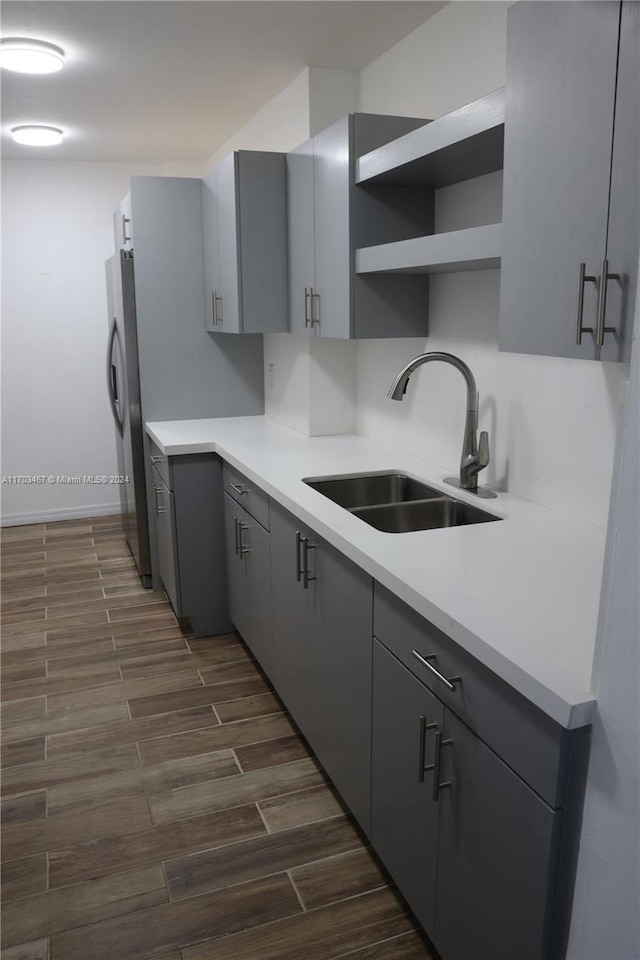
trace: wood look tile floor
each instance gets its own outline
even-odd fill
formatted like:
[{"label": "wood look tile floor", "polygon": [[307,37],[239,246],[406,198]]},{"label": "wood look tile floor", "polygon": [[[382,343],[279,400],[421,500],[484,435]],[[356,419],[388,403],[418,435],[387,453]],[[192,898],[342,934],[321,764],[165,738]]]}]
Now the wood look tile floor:
[{"label": "wood look tile floor", "polygon": [[422,960],[436,957],[273,691],[237,634],[195,639],[176,620],[164,595],[142,589],[116,517],[7,528],[2,533],[2,960]]}]

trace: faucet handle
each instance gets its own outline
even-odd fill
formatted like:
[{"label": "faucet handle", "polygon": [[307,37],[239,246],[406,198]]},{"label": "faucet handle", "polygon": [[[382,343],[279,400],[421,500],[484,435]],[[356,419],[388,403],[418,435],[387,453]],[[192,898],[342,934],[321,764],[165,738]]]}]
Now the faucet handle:
[{"label": "faucet handle", "polygon": [[489,435],[487,431],[482,431],[479,437],[479,441],[477,458],[477,462],[480,468],[484,468],[490,463]]}]

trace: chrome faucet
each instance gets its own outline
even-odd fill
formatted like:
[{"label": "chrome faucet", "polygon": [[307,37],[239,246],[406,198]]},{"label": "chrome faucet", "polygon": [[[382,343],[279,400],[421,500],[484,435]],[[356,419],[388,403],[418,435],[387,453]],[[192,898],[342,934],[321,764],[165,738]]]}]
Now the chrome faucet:
[{"label": "chrome faucet", "polygon": [[433,351],[417,356],[402,369],[391,386],[387,394],[390,399],[401,401],[406,393],[409,380],[413,372],[422,364],[433,361],[442,361],[452,365],[462,373],[467,386],[467,408],[459,478],[444,478],[446,482],[485,498],[496,497],[494,493],[483,488],[478,488],[477,474],[487,466],[490,460],[488,432],[482,431],[477,443],[477,411],[478,397],[475,379],[468,365],[454,355],[444,352]]}]

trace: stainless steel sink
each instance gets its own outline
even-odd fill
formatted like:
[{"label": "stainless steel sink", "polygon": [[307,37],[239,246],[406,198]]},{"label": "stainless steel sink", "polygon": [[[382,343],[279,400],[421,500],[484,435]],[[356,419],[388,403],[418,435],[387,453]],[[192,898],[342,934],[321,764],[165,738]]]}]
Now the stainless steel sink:
[{"label": "stainless steel sink", "polygon": [[500,518],[465,503],[445,497],[436,500],[412,502],[356,508],[351,510],[353,514],[381,531],[392,533],[400,533],[421,530],[435,529],[493,521]]},{"label": "stainless steel sink", "polygon": [[365,522],[384,532],[398,533],[441,528],[494,521],[501,518],[462,501],[457,500],[422,482],[397,472],[312,478],[303,481],[311,487]]},{"label": "stainless steel sink", "polygon": [[312,479],[305,479],[304,482],[334,502],[348,509],[379,504],[401,503],[407,501],[422,500],[444,496],[442,492],[410,477],[397,473],[383,473]]}]

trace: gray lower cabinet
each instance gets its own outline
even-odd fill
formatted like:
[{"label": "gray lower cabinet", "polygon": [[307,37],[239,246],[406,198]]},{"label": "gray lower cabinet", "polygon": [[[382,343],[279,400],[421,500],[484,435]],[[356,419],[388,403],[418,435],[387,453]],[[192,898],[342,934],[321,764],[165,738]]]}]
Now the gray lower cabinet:
[{"label": "gray lower cabinet", "polygon": [[272,574],[274,685],[343,798],[367,834],[370,828],[370,758],[372,584],[371,578],[278,505],[271,502],[271,550]]},{"label": "gray lower cabinet", "polygon": [[638,259],[638,125],[640,74],[637,2],[520,2],[509,10],[508,23],[500,325],[499,343],[501,350],[587,359],[622,360],[629,359]]},{"label": "gray lower cabinet", "polygon": [[271,571],[270,540],[269,532],[225,491],[225,530],[229,607],[229,616],[238,631],[266,673],[271,677],[272,669]]},{"label": "gray lower cabinet", "polygon": [[554,885],[558,861],[562,811],[552,809],[487,746],[449,710],[445,709],[440,770],[439,787],[440,824],[439,833],[436,915],[433,939],[445,960],[470,960],[478,955],[478,945],[495,960],[540,960],[549,956]]},{"label": "gray lower cabinet", "polygon": [[153,508],[155,524],[158,571],[162,583],[177,617],[183,617],[181,598],[179,567],[177,552],[177,541],[175,527],[174,495],[155,468],[152,472],[154,497]]},{"label": "gray lower cabinet", "polygon": [[373,745],[372,772],[372,843],[444,960],[472,960],[480,949],[495,960],[538,960],[548,956],[553,880],[557,865],[560,812],[552,809],[379,642],[374,640]]},{"label": "gray lower cabinet", "polygon": [[206,636],[229,632],[233,628],[228,615],[222,488],[222,463],[214,453],[167,457],[152,443],[149,470],[151,480],[152,498],[150,509],[159,575],[177,617],[188,619],[195,636]]},{"label": "gray lower cabinet", "polygon": [[444,708],[438,699],[408,672],[378,641],[374,639],[373,660],[372,766],[372,805],[371,838],[375,848],[425,930],[432,933],[435,923],[436,883],[440,806],[432,801],[432,773],[424,768],[434,763],[435,728],[442,730]]}]

